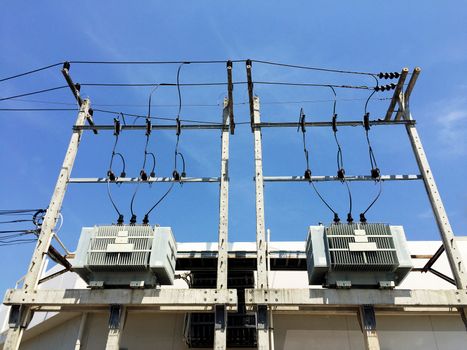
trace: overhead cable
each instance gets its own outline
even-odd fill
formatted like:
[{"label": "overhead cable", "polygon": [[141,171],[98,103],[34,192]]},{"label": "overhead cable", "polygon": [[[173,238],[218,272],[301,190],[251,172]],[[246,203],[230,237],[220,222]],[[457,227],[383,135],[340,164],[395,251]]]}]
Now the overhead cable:
[{"label": "overhead cable", "polygon": [[14,99],[20,97],[28,96],[33,95],[44,93],[57,90],[68,88],[68,85],[63,85],[57,87],[49,88],[35,91],[11,96],[0,98],[0,101],[2,101]]},{"label": "overhead cable", "polygon": [[347,190],[349,201],[349,210],[347,216],[347,223],[353,223],[352,210],[352,196],[349,184],[348,183],[345,178],[345,171],[343,159],[343,154],[341,146],[339,140],[337,136],[338,129],[337,128],[337,122],[336,103],[337,95],[334,87],[330,85],[329,87],[333,93],[334,97],[333,107],[332,124],[332,129],[337,148],[337,176],[343,184],[345,184]]},{"label": "overhead cable", "polygon": [[117,177],[112,169],[114,157],[118,155],[122,162],[122,172],[120,173],[120,177],[126,177],[126,173],[125,170],[126,166],[124,157],[120,152],[116,152],[116,148],[119,140],[119,136],[121,131],[121,124],[119,118],[114,118],[114,132],[115,140],[112,151],[110,160],[109,169],[107,172],[107,190],[108,196],[111,202],[111,203],[118,215],[117,224],[121,225],[124,221],[124,216],[119,210],[113,199],[111,192],[110,186],[110,182],[116,181]]},{"label": "overhead cable", "polygon": [[300,111],[299,125],[297,131],[301,131],[302,133],[303,148],[305,157],[306,165],[306,169],[304,174],[304,178],[307,179],[312,186],[315,192],[320,199],[325,205],[334,215],[333,221],[337,224],[340,220],[337,213],[324,198],[318,190],[313,181],[312,177],[312,173],[309,164],[309,154],[306,143],[306,116],[302,107]]},{"label": "overhead cable", "polygon": [[0,79],[0,82],[2,82],[20,77],[28,75],[52,68],[63,64],[63,62],[60,62],[56,63],[39,68],[21,73],[11,76],[3,78]]}]

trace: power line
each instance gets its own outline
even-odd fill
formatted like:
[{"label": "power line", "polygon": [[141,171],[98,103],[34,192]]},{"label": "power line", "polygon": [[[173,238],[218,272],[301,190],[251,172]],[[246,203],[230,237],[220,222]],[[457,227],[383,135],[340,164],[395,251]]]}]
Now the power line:
[{"label": "power line", "polygon": [[0,97],[0,101],[10,100],[15,98],[33,95],[62,89],[67,88],[68,88],[68,85],[63,85],[61,86],[56,87],[30,92],[21,94],[7,97],[1,98]]},{"label": "power line", "polygon": [[377,74],[378,73],[362,72],[356,71],[342,70],[317,67],[308,66],[296,65],[281,63],[269,61],[257,60],[251,60],[252,62],[270,65],[302,69],[320,71],[336,73],[349,74],[368,75],[372,76],[376,76]]},{"label": "power line", "polygon": [[0,111],[16,112],[17,111],[27,111],[31,112],[42,111],[74,111],[78,109],[76,108],[0,108]]},{"label": "power line", "polygon": [[340,85],[330,84],[308,83],[302,83],[284,82],[262,81],[256,81],[252,83],[254,84],[261,85],[276,85],[295,86],[316,87],[327,87],[338,88],[355,89],[359,89],[368,90],[373,89],[373,88],[366,86]]},{"label": "power line", "polygon": [[[261,104],[264,105],[298,104],[309,103],[322,103],[333,102],[335,99],[317,99],[315,100],[296,100],[274,101],[262,101]],[[147,108],[147,104],[123,104],[101,103],[93,103],[93,106],[98,107],[142,107]],[[53,101],[38,100],[20,99],[19,98],[14,101],[48,104],[65,105],[75,106],[77,103],[72,103]],[[184,103],[184,107],[220,107],[222,104],[190,104]],[[366,101],[367,98],[342,98],[340,99],[336,99],[337,102]],[[178,107],[178,104],[162,104],[158,103],[156,107]],[[390,100],[393,98],[387,97],[382,98],[372,98],[372,101],[383,101]],[[245,101],[241,102],[234,103],[234,105],[246,105],[250,102]],[[7,110],[6,108],[1,110]]]},{"label": "power line", "polygon": [[60,63],[57,63],[49,65],[39,68],[21,73],[15,75],[0,79],[0,82],[2,82],[20,77],[28,75],[52,68],[63,64],[63,62],[58,62]]},{"label": "power line", "polygon": [[[156,85],[163,87],[177,87],[177,83],[102,83],[83,83],[79,84],[82,86],[105,87],[153,87]],[[179,84],[179,86],[191,86],[195,87],[200,86],[220,86],[227,85],[227,82],[206,82],[202,83],[189,83]],[[233,82],[234,85],[243,84],[247,84],[247,82]]]},{"label": "power line", "polygon": [[[205,60],[183,61],[86,61],[79,60],[75,61],[69,61],[69,63],[74,64],[105,64],[128,65],[139,65],[168,64],[223,64],[227,63],[227,60]],[[237,63],[240,62],[244,62],[247,60],[231,60],[229,61]]]}]

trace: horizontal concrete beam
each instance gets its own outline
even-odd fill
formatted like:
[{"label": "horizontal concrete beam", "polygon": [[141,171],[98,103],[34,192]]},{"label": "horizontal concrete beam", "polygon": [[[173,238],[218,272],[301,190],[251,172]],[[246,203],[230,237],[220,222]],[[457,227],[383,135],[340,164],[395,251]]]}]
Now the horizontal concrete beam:
[{"label": "horizontal concrete beam", "polygon": [[463,307],[467,306],[467,290],[407,290],[397,289],[389,290],[367,289],[259,289],[247,289],[245,298],[247,307],[251,307],[258,304],[265,304],[273,306],[311,307],[309,306],[342,308],[361,305],[372,305],[376,307],[390,308],[411,307]]},{"label": "horizontal concrete beam", "polygon": [[135,305],[139,308],[166,308],[176,312],[178,308],[184,311],[198,311],[203,310],[210,311],[215,304],[225,304],[230,311],[236,309],[237,301],[237,297],[236,290],[230,289],[226,290],[204,289],[180,289],[164,288],[162,289],[104,289],[100,290],[80,289],[52,290],[37,290],[32,293],[19,289],[11,289],[7,290],[4,300],[4,304],[8,305],[17,304],[25,304],[33,307],[37,306],[62,307],[67,310],[72,311],[79,310],[80,308],[89,309],[89,307],[106,307],[110,304],[118,304],[130,307]]}]

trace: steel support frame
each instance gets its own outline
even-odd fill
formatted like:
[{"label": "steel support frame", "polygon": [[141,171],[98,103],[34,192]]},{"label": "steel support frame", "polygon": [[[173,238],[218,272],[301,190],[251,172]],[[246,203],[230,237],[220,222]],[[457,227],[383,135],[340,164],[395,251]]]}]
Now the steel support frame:
[{"label": "steel support frame", "polygon": [[[58,219],[67,186],[77,153],[79,144],[81,139],[82,131],[73,131],[71,138],[55,188],[43,222],[36,246],[26,275],[24,281],[22,291],[26,293],[33,294],[39,282],[41,270],[43,265],[53,237],[53,230]],[[4,346],[4,350],[18,350],[25,327],[14,327],[8,331]],[[90,101],[86,99],[82,101],[76,122],[75,124],[79,126],[84,125],[86,121],[89,117]],[[32,312],[27,306],[22,312],[28,314]]]},{"label": "steel support frame", "polygon": [[[227,127],[223,129],[221,137],[221,166],[220,183],[219,206],[218,250],[217,263],[217,290],[223,291],[227,290],[228,272],[228,212],[229,190],[229,129],[228,127],[233,117],[231,116],[232,104],[227,97],[224,101],[223,116],[223,124]],[[214,335],[214,348],[220,350],[226,349],[227,339],[227,308],[223,305],[218,305],[215,309],[215,318],[224,320],[224,322],[215,324]]]}]

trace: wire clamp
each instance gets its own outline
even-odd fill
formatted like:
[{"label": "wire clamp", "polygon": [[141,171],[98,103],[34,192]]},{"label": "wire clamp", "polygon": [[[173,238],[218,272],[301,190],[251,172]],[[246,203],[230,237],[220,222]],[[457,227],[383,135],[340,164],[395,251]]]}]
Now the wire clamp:
[{"label": "wire clamp", "polygon": [[337,114],[333,114],[332,121],[332,129],[335,134],[338,131],[337,126]]},{"label": "wire clamp", "polygon": [[149,118],[146,118],[146,136],[149,136],[151,134],[152,128],[152,124]]},{"label": "wire clamp", "polygon": [[107,173],[108,178],[110,181],[114,181],[116,180],[116,176],[115,175],[112,171],[112,170],[109,169]]},{"label": "wire clamp", "polygon": [[306,131],[306,127],[305,122],[306,116],[302,107],[300,110],[299,125],[297,129],[297,133],[301,128],[302,133],[305,133]]},{"label": "wire clamp", "polygon": [[181,133],[181,123],[179,118],[177,118],[176,121],[176,134],[178,137]]},{"label": "wire clamp", "polygon": [[369,131],[370,129],[370,124],[369,119],[370,113],[368,112],[366,113],[365,113],[363,121],[364,123],[364,127],[366,131]]},{"label": "wire clamp", "polygon": [[372,169],[371,170],[371,176],[374,180],[379,181],[380,181],[380,177],[381,177],[379,168],[374,168]]},{"label": "wire clamp", "polygon": [[337,173],[337,177],[343,182],[345,179],[345,172],[344,168],[339,168],[341,169],[338,169]]}]

